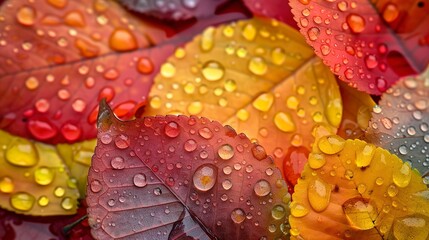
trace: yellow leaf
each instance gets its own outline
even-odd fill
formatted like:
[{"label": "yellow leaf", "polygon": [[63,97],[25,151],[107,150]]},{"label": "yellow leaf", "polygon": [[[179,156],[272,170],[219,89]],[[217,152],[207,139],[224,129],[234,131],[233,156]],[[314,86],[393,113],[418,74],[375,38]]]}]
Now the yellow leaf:
[{"label": "yellow leaf", "polygon": [[243,132],[250,138],[266,147],[268,152],[275,156],[276,165],[283,170],[283,163],[288,151],[302,147],[309,149],[312,142],[311,129],[317,124],[326,123],[335,128],[339,126],[342,114],[342,103],[338,87],[334,77],[328,68],[313,54],[313,50],[306,44],[304,38],[295,30],[275,20],[254,18],[250,20],[240,21],[220,26],[216,28],[210,27],[183,48],[178,48],[162,67],[150,92],[149,106],[144,115],[155,115],[178,114],[203,116],[230,125],[238,132]]},{"label": "yellow leaf", "polygon": [[79,192],[76,185],[76,179],[70,177],[67,168],[54,146],[49,145],[27,140],[28,139],[13,136],[0,130],[0,207],[19,213],[24,214],[43,216],[58,215],[70,215],[76,213]]},{"label": "yellow leaf", "polygon": [[301,177],[295,187],[295,192],[292,198],[290,219],[292,239],[423,239],[427,239],[429,235],[429,192],[417,171],[386,150],[360,140],[345,140],[335,135],[328,135],[317,139]]}]

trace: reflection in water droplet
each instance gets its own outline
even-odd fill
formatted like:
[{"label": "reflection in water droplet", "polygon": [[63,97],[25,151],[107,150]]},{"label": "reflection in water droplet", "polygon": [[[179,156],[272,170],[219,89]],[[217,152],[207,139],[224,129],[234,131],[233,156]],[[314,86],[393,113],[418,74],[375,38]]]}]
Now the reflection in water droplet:
[{"label": "reflection in water droplet", "polygon": [[117,51],[130,51],[138,48],[138,44],[136,39],[134,35],[130,30],[123,28],[119,28],[114,30],[111,34],[109,38],[109,47],[114,50]]},{"label": "reflection in water droplet", "polygon": [[394,182],[396,186],[403,188],[408,186],[411,180],[412,174],[411,176],[412,171],[409,162],[404,162],[400,168],[398,169],[394,169],[393,174],[393,182]]},{"label": "reflection in water droplet", "polygon": [[306,207],[301,204],[295,201],[291,203],[290,206],[291,213],[293,217],[297,217],[297,218],[306,216],[309,212],[309,211]]},{"label": "reflection in water droplet", "polygon": [[199,128],[198,132],[200,136],[206,139],[211,139],[213,137],[213,133],[212,132],[209,128],[205,127],[200,129]]},{"label": "reflection in water droplet", "polygon": [[70,197],[67,197],[63,199],[61,203],[61,207],[66,210],[71,210],[73,207],[74,206],[73,201]]},{"label": "reflection in water droplet", "polygon": [[147,182],[145,174],[141,173],[137,173],[139,174],[134,175],[133,180],[133,184],[137,187],[145,187],[147,184]]},{"label": "reflection in water droplet", "polygon": [[177,137],[179,135],[180,131],[179,126],[176,122],[172,121],[173,122],[170,122],[165,125],[164,132],[168,137],[173,138]]},{"label": "reflection in water droplet", "polygon": [[363,17],[357,14],[349,14],[346,19],[347,24],[350,28],[353,33],[361,33],[365,28],[366,23]]},{"label": "reflection in water droplet", "polygon": [[416,214],[394,219],[393,226],[393,234],[396,239],[403,239],[424,240],[429,237],[429,221],[428,217],[421,214]]},{"label": "reflection in water droplet", "polygon": [[277,205],[273,207],[271,211],[271,215],[275,220],[279,220],[285,217],[286,215],[286,209],[281,205]]},{"label": "reflection in water droplet", "polygon": [[353,227],[360,230],[368,230],[374,228],[374,222],[378,215],[376,207],[370,203],[367,199],[358,197],[347,200],[343,203],[342,207],[347,219],[351,225]]},{"label": "reflection in water droplet", "polygon": [[7,177],[3,177],[1,178],[0,179],[0,192],[5,193],[10,193],[14,191],[14,187],[15,187],[13,182],[11,178]]},{"label": "reflection in water droplet", "polygon": [[11,164],[17,166],[26,167],[30,167],[36,165],[38,161],[38,159],[36,151],[32,143],[25,139],[17,138],[12,142],[6,150],[6,152],[5,156],[7,161]]},{"label": "reflection in water droplet", "polygon": [[254,191],[256,195],[260,197],[267,196],[271,191],[271,186],[269,182],[263,179],[260,179],[254,186]]},{"label": "reflection in water droplet", "polygon": [[385,7],[382,14],[384,20],[389,23],[394,21],[398,18],[399,14],[399,11],[397,7],[394,3],[388,3]]},{"label": "reflection in water droplet", "polygon": [[17,210],[22,211],[27,211],[31,210],[34,204],[35,200],[34,196],[24,192],[17,192],[19,193],[14,193],[10,198],[10,202],[11,206]]},{"label": "reflection in water droplet", "polygon": [[124,169],[125,165],[125,161],[123,157],[118,156],[116,157],[115,157],[111,160],[111,164],[112,168],[117,169]]},{"label": "reflection in water droplet", "polygon": [[17,21],[21,24],[25,26],[32,26],[35,22],[36,16],[36,12],[34,9],[34,8],[28,6],[24,6],[19,9],[18,10],[16,17]]},{"label": "reflection in water droplet", "polygon": [[102,186],[101,182],[97,180],[93,180],[90,185],[91,192],[92,190],[95,193],[100,192],[102,190]]},{"label": "reflection in water droplet", "polygon": [[193,176],[193,183],[196,189],[197,189],[204,192],[209,190],[212,189],[216,182],[217,178],[217,169],[214,165],[210,164],[204,164],[197,168]]},{"label": "reflection in water droplet", "polygon": [[231,181],[227,179],[228,180],[224,180],[222,183],[222,187],[226,190],[228,190],[232,188],[232,183]]},{"label": "reflection in water droplet", "polygon": [[40,167],[36,169],[34,173],[34,178],[37,184],[38,183],[40,185],[48,185],[53,181],[55,174],[50,168],[44,167]]},{"label": "reflection in water droplet", "polygon": [[268,66],[263,58],[259,57],[253,57],[249,60],[248,69],[254,74],[260,76],[265,74],[268,70]]},{"label": "reflection in water droplet", "polygon": [[370,144],[366,144],[362,150],[356,152],[356,159],[355,161],[357,166],[360,167],[365,167],[369,166],[374,155],[376,148],[374,145]]},{"label": "reflection in water droplet", "polygon": [[40,197],[39,197],[38,201],[38,205],[42,207],[44,207],[48,205],[50,201],[48,197],[43,195]]},{"label": "reflection in water droplet", "polygon": [[321,138],[318,142],[318,146],[320,150],[324,153],[329,154],[334,154],[339,152],[343,149],[345,144],[345,140],[340,137],[336,135],[332,135],[330,136],[325,136]]},{"label": "reflection in water droplet", "polygon": [[220,158],[224,160],[228,160],[232,158],[234,155],[234,150],[232,146],[228,144],[223,144],[218,150],[218,154]]},{"label": "reflection in water droplet", "polygon": [[254,100],[252,104],[254,108],[255,108],[260,111],[267,112],[271,107],[274,101],[274,94],[272,93],[263,93]]},{"label": "reflection in water droplet", "polygon": [[277,112],[274,118],[274,122],[277,128],[284,132],[291,132],[295,131],[296,127],[295,128],[295,123],[292,117],[289,113],[281,112]]},{"label": "reflection in water droplet", "polygon": [[219,62],[215,61],[209,61],[203,65],[202,73],[205,79],[209,81],[217,81],[221,79],[224,75],[225,74],[225,70],[224,68]]},{"label": "reflection in water droplet", "polygon": [[234,223],[240,224],[241,223],[246,219],[244,211],[240,208],[238,208],[234,209],[231,213],[231,219],[232,219]]},{"label": "reflection in water droplet", "polygon": [[331,186],[326,183],[321,179],[312,179],[308,184],[307,192],[308,194],[308,199],[311,206],[316,212],[321,212],[325,210],[328,206],[330,202],[331,188]]},{"label": "reflection in water droplet", "polygon": [[121,134],[115,138],[115,144],[117,148],[121,149],[125,149],[129,147],[130,145],[130,140],[128,136],[123,134]]}]

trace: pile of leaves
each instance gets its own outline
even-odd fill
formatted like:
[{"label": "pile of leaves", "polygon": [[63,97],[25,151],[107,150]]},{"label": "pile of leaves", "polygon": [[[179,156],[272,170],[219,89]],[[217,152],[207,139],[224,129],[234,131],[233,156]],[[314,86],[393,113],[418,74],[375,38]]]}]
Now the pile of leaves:
[{"label": "pile of leaves", "polygon": [[429,239],[429,5],[426,1],[272,0],[159,0],[155,1],[67,0],[4,0],[0,5],[0,239],[423,239]]}]

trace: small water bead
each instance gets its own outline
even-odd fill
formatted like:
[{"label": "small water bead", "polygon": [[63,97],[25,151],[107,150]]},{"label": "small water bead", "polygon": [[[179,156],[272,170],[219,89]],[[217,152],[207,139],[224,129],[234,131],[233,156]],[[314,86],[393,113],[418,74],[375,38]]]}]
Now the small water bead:
[{"label": "small water bead", "polygon": [[271,211],[271,215],[275,220],[279,220],[285,217],[286,215],[286,209],[281,205],[277,205],[273,207]]},{"label": "small water bead", "polygon": [[191,139],[187,140],[184,144],[184,147],[185,151],[190,152],[194,151],[197,147],[197,142],[195,140]]},{"label": "small water bead", "polygon": [[28,90],[34,90],[38,88],[39,84],[39,83],[38,79],[32,76],[28,78],[27,78],[25,82],[25,85]]},{"label": "small water bead", "polygon": [[274,64],[278,65],[282,65],[285,61],[286,59],[286,55],[285,50],[279,47],[275,48],[271,51],[271,60]]},{"label": "small water bead", "polygon": [[422,214],[416,214],[407,216],[400,218],[396,218],[393,223],[393,234],[396,239],[415,239],[415,240],[419,239],[424,240],[428,238],[429,234],[429,221],[428,217]]},{"label": "small water bead", "polygon": [[16,18],[19,23],[25,26],[31,26],[35,23],[36,17],[36,12],[34,8],[27,6],[22,6],[24,7],[19,8],[16,15]]},{"label": "small water bead", "polygon": [[234,155],[234,149],[231,145],[227,144],[223,144],[218,150],[218,154],[220,158],[224,160],[228,160],[232,158]]},{"label": "small water bead", "polygon": [[217,179],[217,169],[214,165],[210,164],[204,164],[197,168],[198,169],[194,172],[193,179],[193,183],[195,188],[203,192],[208,191],[213,188],[213,187],[216,183]]},{"label": "small water bead", "polygon": [[6,150],[6,152],[5,156],[7,161],[11,164],[17,166],[26,167],[30,167],[36,165],[38,161],[37,153],[36,150],[31,142],[25,139],[18,138],[18,139],[13,140]]},{"label": "small water bead", "polygon": [[274,101],[274,94],[272,93],[264,93],[260,95],[253,101],[253,103],[252,104],[254,108],[260,111],[264,112],[268,112],[270,109]]},{"label": "small water bead", "polygon": [[202,128],[201,127],[198,131],[198,134],[205,139],[211,139],[213,137],[213,133],[209,128],[205,127]]},{"label": "small water bead", "polygon": [[72,104],[72,108],[75,112],[79,113],[83,112],[86,108],[86,102],[81,99],[76,99]]},{"label": "small water bead", "polygon": [[385,6],[385,7],[382,14],[384,20],[389,23],[393,22],[397,19],[399,15],[399,11],[397,7],[394,3],[390,3]]},{"label": "small water bead", "polygon": [[234,223],[239,224],[243,222],[246,218],[245,212],[240,208],[238,208],[234,209],[231,213],[231,219],[232,219]]},{"label": "small water bead", "polygon": [[324,180],[318,179],[312,179],[308,184],[307,193],[308,195],[308,199],[311,206],[316,212],[321,212],[325,210],[328,206],[330,202],[331,188],[332,187],[323,181]]},{"label": "small water bead", "polygon": [[232,167],[230,166],[225,166],[223,169],[224,174],[228,175],[232,173]]},{"label": "small water bead", "polygon": [[400,154],[404,155],[408,154],[408,150],[406,146],[405,145],[401,145],[398,149]]},{"label": "small water bead", "polygon": [[118,135],[115,139],[115,144],[117,148],[121,149],[125,149],[129,147],[130,145],[130,140],[128,136],[123,134]]},{"label": "small water bead", "polygon": [[48,111],[50,107],[50,103],[47,100],[42,98],[42,99],[37,100],[35,104],[35,106],[36,110],[42,113],[44,113]]},{"label": "small water bead", "polygon": [[65,197],[61,202],[61,207],[66,210],[70,210],[74,207],[73,200],[69,197]]},{"label": "small water bead", "polygon": [[53,181],[55,176],[55,172],[49,168],[47,167],[40,167],[36,169],[34,173],[34,179],[36,183],[43,186],[48,185]]},{"label": "small water bead", "polygon": [[111,164],[112,168],[120,170],[118,169],[124,169],[125,165],[125,161],[123,157],[117,156],[118,157],[114,157],[111,161]]},{"label": "small water bead", "polygon": [[309,211],[306,207],[301,204],[296,202],[297,201],[293,201],[290,205],[291,214],[293,217],[297,217],[297,218],[306,216],[309,212]]},{"label": "small water bead", "polygon": [[115,205],[116,201],[113,199],[109,199],[107,202],[108,206],[113,207]]},{"label": "small water bead", "polygon": [[11,178],[7,177],[3,177],[1,178],[0,179],[0,192],[5,193],[10,193],[14,191],[14,184]]},{"label": "small water bead", "polygon": [[346,23],[353,33],[360,33],[364,30],[366,25],[365,21],[363,17],[357,14],[349,14],[346,19]]},{"label": "small water bead", "polygon": [[10,198],[10,203],[12,207],[20,211],[28,211],[32,209],[35,202],[35,197],[30,194],[23,192],[16,192],[18,193],[14,193]]},{"label": "small water bead", "polygon": [[57,197],[63,197],[65,193],[65,189],[62,187],[56,187],[54,190],[54,195]]},{"label": "small water bead", "polygon": [[265,58],[257,57],[252,57],[249,61],[248,67],[249,71],[256,75],[261,76],[265,74],[268,70],[268,66],[264,59]]},{"label": "small water bead", "polygon": [[228,180],[224,180],[222,183],[222,187],[226,190],[227,190],[231,189],[233,185],[231,181],[227,179]]},{"label": "small water bead", "polygon": [[356,152],[356,157],[355,162],[357,167],[361,167],[360,168],[369,166],[375,153],[376,147],[375,145],[370,144],[366,144],[362,150]]},{"label": "small water bead", "polygon": [[215,61],[209,61],[205,63],[202,69],[202,74],[206,80],[211,81],[217,81],[223,78],[225,71],[224,67],[219,62]]},{"label": "small water bead", "polygon": [[292,117],[289,113],[281,112],[277,112],[274,118],[274,122],[277,128],[282,131],[285,132],[294,132],[296,129],[295,123]]},{"label": "small water bead", "polygon": [[334,154],[339,152],[343,149],[345,144],[345,140],[340,137],[336,135],[332,135],[330,136],[325,136],[321,138],[318,142],[318,146],[320,150],[324,153],[329,154]]},{"label": "small water bead", "polygon": [[160,72],[163,77],[168,78],[172,78],[176,73],[176,68],[172,63],[166,62],[161,67]]},{"label": "small water bead", "polygon": [[342,207],[348,221],[351,225],[353,227],[360,230],[368,230],[374,228],[374,222],[378,215],[376,207],[370,203],[367,199],[358,197],[347,200],[343,203]]},{"label": "small water bead", "polygon": [[171,121],[173,122],[170,122],[165,125],[164,132],[168,137],[173,138],[177,137],[180,133],[179,124],[178,126],[177,122]]},{"label": "small water bead", "polygon": [[408,186],[411,180],[412,175],[412,170],[409,162],[404,162],[400,168],[393,171],[393,181],[396,186],[403,188]]},{"label": "small water bead", "polygon": [[200,47],[203,52],[207,52],[211,50],[213,48],[214,44],[214,38],[215,28],[213,27],[209,27],[205,29],[201,35],[200,46]]},{"label": "small water bead", "polygon": [[94,180],[90,183],[90,187],[91,191],[94,191],[92,192],[97,193],[101,191],[103,187],[102,186],[101,182],[97,180]]},{"label": "small water bead", "polygon": [[39,197],[38,201],[37,201],[39,206],[44,207],[48,205],[50,201],[48,197],[43,195]]},{"label": "small water bead", "polygon": [[254,187],[254,191],[257,196],[262,197],[267,196],[271,191],[271,186],[269,182],[263,179],[262,179],[255,183]]}]

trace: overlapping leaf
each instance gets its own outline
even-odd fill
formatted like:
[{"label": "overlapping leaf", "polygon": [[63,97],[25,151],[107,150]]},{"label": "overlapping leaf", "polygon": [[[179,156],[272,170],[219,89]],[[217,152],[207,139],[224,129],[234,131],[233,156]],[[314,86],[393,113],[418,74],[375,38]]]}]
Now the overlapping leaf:
[{"label": "overlapping leaf", "polygon": [[263,237],[270,239],[287,237],[287,224],[289,193],[280,172],[261,146],[252,144],[244,134],[238,134],[232,129],[204,118],[179,116],[168,116],[148,117],[127,122],[122,122],[115,118],[111,110],[103,104],[100,111],[98,143],[89,173],[87,197],[89,220],[93,228],[92,233],[97,238],[104,239],[117,238],[178,239],[186,236],[202,239],[259,239]]},{"label": "overlapping leaf", "polygon": [[427,175],[429,172],[429,121],[429,69],[428,69],[420,75],[406,77],[397,82],[393,87],[383,94],[378,106],[373,109],[372,116],[367,132],[366,137],[373,143],[384,148],[397,155],[402,159],[409,162],[423,174],[427,177],[425,181],[429,184],[429,178]]},{"label": "overlapping leaf", "polygon": [[62,161],[60,156],[53,146],[27,140],[23,138],[13,136],[3,131],[0,131],[0,146],[2,146],[0,153],[0,207],[19,213],[25,214],[42,216],[59,215],[67,215],[74,214],[76,211],[79,194],[76,183],[76,179],[70,177],[66,167]]},{"label": "overlapping leaf", "polygon": [[350,139],[363,138],[365,134],[365,130],[367,129],[372,110],[375,104],[370,95],[364,92],[357,91],[357,90],[349,86],[343,82],[339,82],[340,89],[343,105],[346,106],[343,111],[341,123],[337,133],[340,136],[346,139]]},{"label": "overlapping leaf", "polygon": [[246,5],[255,15],[259,16],[263,16],[276,19],[283,22],[292,27],[298,29],[296,22],[293,18],[291,11],[291,7],[289,6],[288,1],[280,0],[242,0]]},{"label": "overlapping leaf", "polygon": [[309,44],[314,47],[316,54],[324,59],[324,61],[340,79],[350,83],[360,90],[373,94],[380,94],[385,91],[402,76],[422,71],[429,62],[429,30],[428,26],[429,20],[428,10],[429,6],[422,1],[393,1],[387,0],[377,1],[361,0],[357,1],[291,0],[292,11],[303,35],[305,35]]},{"label": "overlapping leaf", "polygon": [[345,140],[335,135],[326,135],[317,140],[300,179],[295,187],[291,209],[290,223],[293,239],[427,239],[429,235],[429,206],[428,195],[429,191],[416,170],[412,169],[408,163],[404,163],[396,156],[385,150],[360,140]]},{"label": "overlapping leaf", "polygon": [[308,152],[309,146],[314,140],[310,133],[314,125],[321,123],[328,123],[335,128],[339,126],[342,112],[342,104],[337,84],[333,75],[312,52],[297,31],[275,20],[261,19],[256,18],[251,20],[237,22],[215,28],[210,27],[185,47],[177,49],[174,55],[163,65],[150,93],[149,106],[145,110],[145,115],[183,114],[204,116],[232,126],[267,148],[267,152],[274,155],[277,167],[292,173],[286,176],[291,183],[295,182],[306,160],[298,152]]},{"label": "overlapping leaf", "polygon": [[229,0],[164,0],[158,1],[136,0],[121,0],[120,2],[127,7],[132,10],[138,12],[157,18],[173,20],[183,20],[192,18],[196,17],[197,18],[209,16],[214,14],[217,8]]}]

